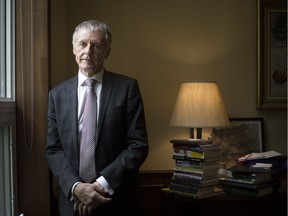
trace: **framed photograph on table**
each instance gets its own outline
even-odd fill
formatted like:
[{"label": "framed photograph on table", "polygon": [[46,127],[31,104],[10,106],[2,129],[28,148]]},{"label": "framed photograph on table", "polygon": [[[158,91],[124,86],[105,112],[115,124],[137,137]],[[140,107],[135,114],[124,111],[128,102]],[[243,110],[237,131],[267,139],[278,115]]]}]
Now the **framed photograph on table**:
[{"label": "framed photograph on table", "polygon": [[258,15],[258,69],[257,98],[257,109],[287,109],[287,0],[258,0],[257,17]]},{"label": "framed photograph on table", "polygon": [[226,162],[226,168],[229,168],[236,164],[238,158],[251,153],[264,152],[263,122],[263,118],[230,118],[230,125],[225,127],[215,128],[212,129],[211,138],[212,141],[220,145],[220,162]]}]

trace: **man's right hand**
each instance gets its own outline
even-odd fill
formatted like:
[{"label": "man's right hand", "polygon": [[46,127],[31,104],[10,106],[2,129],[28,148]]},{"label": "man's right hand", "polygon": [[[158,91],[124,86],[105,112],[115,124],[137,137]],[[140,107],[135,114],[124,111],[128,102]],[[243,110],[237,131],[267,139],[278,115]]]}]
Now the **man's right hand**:
[{"label": "man's right hand", "polygon": [[81,183],[77,184],[74,190],[74,196],[77,197],[77,198],[74,204],[74,211],[78,210],[79,214],[82,215],[86,215],[87,213],[91,213],[93,209],[99,206],[104,203],[107,203],[112,201],[112,199],[107,196],[107,192],[109,192],[105,189],[97,182],[97,181],[92,184],[90,183]]}]

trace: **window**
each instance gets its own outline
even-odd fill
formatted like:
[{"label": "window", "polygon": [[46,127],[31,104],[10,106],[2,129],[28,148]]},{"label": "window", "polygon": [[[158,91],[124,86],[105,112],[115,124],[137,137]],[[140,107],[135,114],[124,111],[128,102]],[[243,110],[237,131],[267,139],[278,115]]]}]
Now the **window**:
[{"label": "window", "polygon": [[0,188],[1,192],[0,195],[0,215],[14,215],[13,210],[14,212],[14,198],[13,177],[13,171],[11,166],[12,156],[13,154],[11,150],[12,146],[11,137],[11,127],[7,126],[5,127],[0,127],[0,165],[1,165],[0,169],[1,173],[0,178]]},{"label": "window", "polygon": [[16,179],[14,179],[15,169],[15,103],[15,11],[15,0],[0,0],[0,192],[0,215],[8,215],[6,216],[14,215],[15,209],[15,185]]},{"label": "window", "polygon": [[15,27],[14,0],[0,0],[0,100],[7,99],[14,99],[15,97],[14,85],[15,81],[14,71],[15,69],[15,53],[14,49],[15,39],[14,29]]}]

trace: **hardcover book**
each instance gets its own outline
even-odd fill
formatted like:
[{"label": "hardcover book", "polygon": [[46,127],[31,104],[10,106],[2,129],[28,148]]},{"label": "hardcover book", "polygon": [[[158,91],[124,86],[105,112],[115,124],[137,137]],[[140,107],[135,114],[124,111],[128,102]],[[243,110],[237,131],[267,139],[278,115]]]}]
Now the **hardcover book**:
[{"label": "hardcover book", "polygon": [[214,143],[210,140],[196,139],[174,139],[170,140],[170,143],[177,144],[182,144],[189,145],[200,146],[209,144],[213,144]]},{"label": "hardcover book", "polygon": [[220,151],[212,150],[214,151],[208,151],[200,152],[189,150],[183,149],[179,149],[173,148],[173,155],[176,156],[196,158],[202,159],[209,158],[219,158]]},{"label": "hardcover book", "polygon": [[201,152],[209,150],[219,150],[220,148],[221,147],[217,144],[212,144],[196,145],[182,144],[178,143],[174,143],[173,146],[173,148],[183,149],[197,151]]},{"label": "hardcover book", "polygon": [[226,179],[227,181],[231,181],[243,183],[250,184],[258,184],[270,182],[273,180],[272,175],[271,173],[266,172],[248,173],[242,173],[234,172],[236,173],[232,173],[232,177],[227,177]]},{"label": "hardcover book", "polygon": [[248,184],[239,182],[227,181],[226,179],[221,181],[224,186],[227,187],[225,186],[230,186],[237,187],[243,189],[250,189],[255,190],[267,187],[273,187],[277,185],[277,183],[272,181],[267,183],[257,184]]},{"label": "hardcover book", "polygon": [[236,186],[226,185],[225,188],[225,192],[229,194],[243,195],[246,196],[255,197],[259,197],[273,193],[273,186],[269,186],[256,189],[252,189],[242,188]]},{"label": "hardcover book", "polygon": [[185,155],[173,155],[173,159],[178,160],[184,160],[194,162],[219,162],[219,157],[205,158],[197,158],[189,157]]}]

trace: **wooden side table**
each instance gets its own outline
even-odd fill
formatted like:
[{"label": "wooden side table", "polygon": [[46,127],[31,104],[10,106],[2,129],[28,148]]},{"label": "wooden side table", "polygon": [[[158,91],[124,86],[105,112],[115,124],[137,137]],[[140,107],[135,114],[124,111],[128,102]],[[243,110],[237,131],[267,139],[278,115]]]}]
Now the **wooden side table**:
[{"label": "wooden side table", "polygon": [[236,195],[224,194],[216,196],[198,200],[191,198],[163,192],[161,200],[161,212],[162,216],[191,216],[211,216],[215,215],[228,216],[287,216],[287,193],[275,193],[265,196],[258,198],[249,197]]}]

